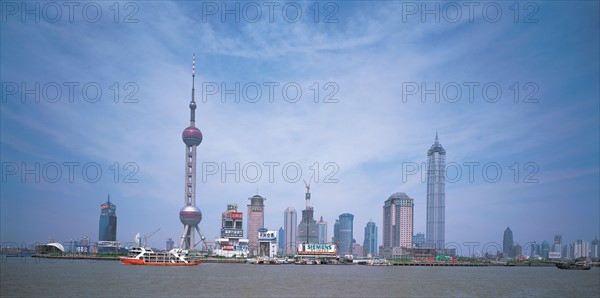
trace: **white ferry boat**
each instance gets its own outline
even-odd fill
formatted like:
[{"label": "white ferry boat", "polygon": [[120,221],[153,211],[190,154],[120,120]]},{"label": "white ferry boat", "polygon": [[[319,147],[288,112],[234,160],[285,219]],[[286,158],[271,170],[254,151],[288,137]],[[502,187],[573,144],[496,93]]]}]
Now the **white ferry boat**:
[{"label": "white ferry boat", "polygon": [[144,265],[167,266],[192,266],[201,264],[201,262],[197,260],[189,260],[187,250],[177,249],[173,249],[169,251],[154,252],[151,248],[141,247],[131,247],[127,256],[128,257],[120,257],[121,264],[132,265]]}]

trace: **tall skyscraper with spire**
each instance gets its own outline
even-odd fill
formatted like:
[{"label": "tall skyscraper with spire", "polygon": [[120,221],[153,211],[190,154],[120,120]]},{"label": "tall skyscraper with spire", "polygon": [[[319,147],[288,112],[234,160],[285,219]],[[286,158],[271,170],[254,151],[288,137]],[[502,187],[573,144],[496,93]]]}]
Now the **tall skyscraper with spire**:
[{"label": "tall skyscraper with spire", "polygon": [[439,142],[437,131],[435,141],[427,153],[428,160],[427,169],[427,194],[426,237],[426,246],[443,250],[445,242],[445,158],[446,154],[445,150]]},{"label": "tall skyscraper with spire", "polygon": [[511,253],[511,246],[512,248],[514,244],[513,237],[513,233],[509,227],[507,227],[503,235],[503,249],[502,253],[503,257],[510,257],[514,256]]},{"label": "tall skyscraper with spire", "polygon": [[297,231],[297,244],[307,243],[306,244],[318,243],[318,229],[316,221],[314,218],[314,212],[313,208],[310,204],[311,200],[310,185],[305,182],[306,192],[305,197],[306,205],[306,209],[302,211],[302,218]]},{"label": "tall skyscraper with spire", "polygon": [[189,105],[190,111],[190,125],[182,132],[182,139],[186,146],[185,157],[185,187],[184,206],[179,213],[180,220],[184,226],[184,230],[180,242],[180,248],[185,249],[193,249],[195,245],[194,238],[196,230],[203,241],[204,239],[198,226],[202,218],[202,213],[196,206],[196,151],[197,147],[202,141],[203,137],[201,132],[195,125],[195,110],[197,106],[194,99],[195,91],[194,87],[195,79],[195,54],[192,62],[192,88],[191,101]]}]

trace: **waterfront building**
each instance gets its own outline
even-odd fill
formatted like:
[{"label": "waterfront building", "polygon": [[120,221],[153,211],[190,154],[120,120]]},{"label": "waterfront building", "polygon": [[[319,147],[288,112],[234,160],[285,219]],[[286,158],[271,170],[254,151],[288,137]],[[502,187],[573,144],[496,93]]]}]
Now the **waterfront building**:
[{"label": "waterfront building", "polygon": [[116,236],[117,230],[117,226],[116,205],[112,204],[110,200],[110,195],[108,195],[108,199],[106,203],[101,204],[101,210],[99,222],[99,242],[105,243],[109,246],[114,247],[114,245],[109,245],[112,243],[116,243],[117,239]]},{"label": "waterfront building", "polygon": [[243,213],[238,211],[238,207],[237,204],[228,204],[226,211],[222,213],[222,221],[221,236],[215,240],[216,249],[214,251],[215,255],[226,257],[248,257],[248,239],[243,239]]},{"label": "waterfront building", "polygon": [[364,229],[364,242],[363,240],[364,257],[370,254],[373,258],[378,255],[378,243],[377,239],[378,231],[376,224],[371,219],[366,225]]},{"label": "waterfront building", "polygon": [[425,243],[425,234],[421,232],[419,232],[413,236],[413,247],[416,248],[420,248],[424,247]]},{"label": "waterfront building", "polygon": [[344,213],[339,216],[339,239],[337,239],[338,243],[338,253],[340,256],[351,255],[353,254],[352,248],[353,234],[353,223],[354,215],[348,213]]},{"label": "waterfront building", "polygon": [[507,228],[504,232],[503,239],[503,247],[502,256],[505,257],[513,257],[510,253],[510,249],[514,244],[513,237],[513,233],[508,226]]},{"label": "waterfront building", "polygon": [[296,254],[296,249],[297,249],[296,245],[297,229],[297,215],[296,210],[292,207],[288,207],[284,213],[284,237],[282,237],[285,243],[284,250],[284,255],[292,255]]},{"label": "waterfront building", "polygon": [[323,244],[328,243],[327,240],[327,222],[323,220],[323,218],[321,215],[319,222],[317,222],[318,232],[318,243]]},{"label": "waterfront building", "polygon": [[182,139],[186,146],[185,153],[185,160],[184,183],[185,187],[184,196],[184,206],[179,213],[179,218],[184,226],[183,233],[179,245],[181,249],[192,250],[195,246],[195,231],[203,241],[204,239],[198,226],[202,219],[202,214],[200,210],[196,205],[196,164],[197,146],[202,142],[203,138],[201,131],[195,125],[195,111],[197,107],[194,97],[195,95],[195,54],[192,62],[192,88],[191,101],[189,105],[190,111],[190,123],[188,127],[183,130]]},{"label": "waterfront building", "polygon": [[173,242],[172,238],[168,238],[166,241],[166,250],[169,251],[174,248],[174,240]]},{"label": "waterfront building", "polygon": [[445,242],[445,159],[446,153],[444,148],[439,142],[437,131],[435,141],[427,153],[428,162],[427,167],[427,202],[426,225],[426,246],[439,249],[444,248]]},{"label": "waterfront building", "polygon": [[393,193],[384,203],[383,210],[383,249],[382,253],[384,257],[388,257],[400,254],[403,249],[413,248],[412,238],[413,236],[414,212],[414,200],[406,194],[401,192]]},{"label": "waterfront building", "polygon": [[247,206],[248,210],[248,221],[247,225],[248,243],[248,248],[251,255],[257,255],[258,251],[258,234],[260,229],[264,228],[264,202],[265,198],[257,194],[248,199],[252,202]]},{"label": "waterfront building", "polygon": [[262,257],[266,257],[273,258],[276,256],[278,243],[277,236],[277,231],[271,230],[265,229],[267,228],[263,228],[258,230],[258,239],[259,247],[257,255]]},{"label": "waterfront building", "polygon": [[318,243],[318,229],[316,221],[314,218],[314,210],[310,203],[311,203],[310,184],[305,184],[306,188],[305,201],[306,205],[306,209],[302,211],[302,216],[300,224],[298,226],[296,242],[309,244]]}]

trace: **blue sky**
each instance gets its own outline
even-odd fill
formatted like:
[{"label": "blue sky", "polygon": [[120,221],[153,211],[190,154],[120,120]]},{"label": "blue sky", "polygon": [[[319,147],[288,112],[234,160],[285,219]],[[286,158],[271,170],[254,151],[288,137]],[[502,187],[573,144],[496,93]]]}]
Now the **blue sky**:
[{"label": "blue sky", "polygon": [[[520,3],[517,11],[512,2],[477,2],[472,19],[464,2],[451,7],[439,1],[439,22],[422,8],[436,9],[435,2],[294,2],[273,6],[273,20],[263,2],[152,2],[119,3],[118,9],[110,2],[77,3],[71,20],[65,3],[28,2],[41,16],[23,15],[21,2],[10,2],[2,7],[0,58],[2,89],[1,118],[1,242],[45,242],[50,235],[60,242],[85,236],[97,240],[99,207],[109,193],[118,210],[118,240],[130,241],[137,232],[144,234],[162,228],[149,242],[161,248],[167,238],[179,239],[183,230],[177,214],[183,205],[184,146],[180,134],[189,122],[191,54],[196,52],[197,125],[205,136],[198,150],[198,206],[204,214],[201,228],[210,240],[219,235],[220,217],[228,203],[235,203],[246,213],[247,198],[257,193],[267,198],[265,226],[276,229],[283,225],[283,212],[288,206],[304,209],[304,180],[317,172],[311,187],[315,215],[328,220],[330,237],[335,219],[344,212],[355,214],[355,238],[362,243],[364,226],[372,218],[382,230],[382,204],[393,192],[404,192],[415,199],[415,232],[425,232],[426,181],[405,171],[414,165],[421,172],[436,132],[447,152],[450,180],[446,185],[446,238],[448,242],[501,242],[503,230],[510,226],[518,243],[549,241],[559,232],[565,243],[600,235],[599,104],[599,11],[597,1]],[[234,170],[240,164],[240,182],[231,173],[221,179],[222,165]],[[203,175],[202,167],[217,165],[218,175]],[[238,82],[239,103],[234,94],[222,95],[224,89],[234,89]],[[271,182],[266,164],[277,163]],[[252,165],[260,165],[263,175],[256,179]],[[295,179],[294,164],[302,167],[302,176]],[[223,14],[223,5],[241,16]],[[477,164],[470,180],[468,164]],[[24,167],[38,173],[23,176]],[[298,89],[303,95],[292,103]],[[303,11],[296,21],[295,8]],[[281,172],[287,164],[288,177]],[[69,164],[74,170],[70,181]]]}]

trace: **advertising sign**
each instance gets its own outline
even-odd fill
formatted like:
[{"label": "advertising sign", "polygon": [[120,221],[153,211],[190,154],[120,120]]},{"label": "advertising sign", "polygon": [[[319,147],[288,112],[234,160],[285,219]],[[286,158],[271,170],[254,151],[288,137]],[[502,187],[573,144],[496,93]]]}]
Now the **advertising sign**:
[{"label": "advertising sign", "polygon": [[561,252],[549,252],[549,259],[560,259],[561,257]]},{"label": "advertising sign", "polygon": [[226,218],[230,218],[234,220],[242,220],[243,218],[243,214],[242,212],[228,211],[226,214]]},{"label": "advertising sign", "polygon": [[224,238],[242,238],[243,236],[243,230],[241,229],[227,228],[225,228],[221,230],[221,237]]},{"label": "advertising sign", "polygon": [[298,247],[298,254],[301,255],[303,254],[308,255],[336,255],[337,253],[337,249],[335,244],[299,244]]}]

